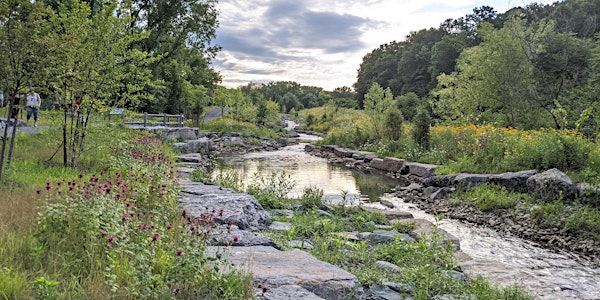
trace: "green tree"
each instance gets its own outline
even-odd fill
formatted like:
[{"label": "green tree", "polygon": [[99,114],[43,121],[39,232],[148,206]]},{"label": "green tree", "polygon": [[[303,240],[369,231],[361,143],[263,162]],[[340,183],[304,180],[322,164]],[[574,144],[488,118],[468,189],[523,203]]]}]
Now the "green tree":
[{"label": "green tree", "polygon": [[393,94],[389,88],[383,89],[378,83],[373,83],[369,91],[364,97],[364,102],[365,110],[371,120],[374,130],[376,138],[382,138],[384,133],[385,112],[390,109],[394,106]]},{"label": "green tree", "polygon": [[384,122],[385,126],[384,129],[385,137],[391,140],[398,141],[402,136],[403,131],[402,126],[404,119],[402,112],[398,108],[392,107],[385,112]]}]

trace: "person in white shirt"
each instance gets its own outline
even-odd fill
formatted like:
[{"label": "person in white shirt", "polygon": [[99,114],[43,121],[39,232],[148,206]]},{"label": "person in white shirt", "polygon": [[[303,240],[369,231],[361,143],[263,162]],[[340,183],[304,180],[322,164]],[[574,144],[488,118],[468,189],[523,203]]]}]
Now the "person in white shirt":
[{"label": "person in white shirt", "polygon": [[39,95],[32,89],[30,89],[28,94],[27,95],[26,107],[27,109],[27,123],[33,114],[34,120],[34,127],[37,127],[38,114],[40,106],[41,106],[41,99]]}]

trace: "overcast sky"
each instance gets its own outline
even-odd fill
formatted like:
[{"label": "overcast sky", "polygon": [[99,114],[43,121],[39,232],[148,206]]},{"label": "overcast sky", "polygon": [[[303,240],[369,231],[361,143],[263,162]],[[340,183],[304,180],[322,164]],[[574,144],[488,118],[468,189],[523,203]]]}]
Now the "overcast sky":
[{"label": "overcast sky", "polygon": [[320,87],[330,91],[337,87],[352,86],[355,81],[362,57],[382,44],[394,41],[403,41],[405,36],[412,31],[439,26],[445,19],[462,17],[472,12],[474,7],[491,6],[499,13],[504,13],[510,8],[535,3],[552,4],[555,0],[398,0],[219,0],[218,8],[220,12],[216,43],[223,47],[212,64],[223,77],[223,85],[232,88],[242,86],[250,82],[265,83],[272,81],[294,81],[303,85]]}]

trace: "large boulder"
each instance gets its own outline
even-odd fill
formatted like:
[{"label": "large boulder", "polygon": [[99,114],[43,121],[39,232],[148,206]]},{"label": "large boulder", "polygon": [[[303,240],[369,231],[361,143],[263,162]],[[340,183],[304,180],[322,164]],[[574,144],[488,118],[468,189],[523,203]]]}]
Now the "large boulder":
[{"label": "large boulder", "polygon": [[270,222],[270,215],[258,202],[253,196],[246,194],[234,192],[233,190],[224,188],[218,186],[201,184],[202,183],[191,183],[181,184],[180,202],[192,216],[197,217],[208,214],[212,214],[213,220],[219,224],[228,224],[235,225],[243,230],[257,230],[264,229]]},{"label": "large boulder", "polygon": [[424,178],[429,177],[434,175],[434,171],[439,167],[437,165],[420,163],[412,162],[406,162],[405,165],[407,166],[409,174]]},{"label": "large boulder", "polygon": [[502,186],[506,188],[511,191],[515,191],[524,193],[528,191],[527,184],[527,180],[533,175],[537,174],[537,170],[526,170],[524,171],[514,172],[510,172],[493,175],[489,178],[490,183]]},{"label": "large boulder", "polygon": [[203,137],[198,139],[185,142],[178,143],[174,143],[173,146],[177,149],[184,153],[195,153],[208,154],[212,151],[216,150],[215,144],[207,137]]},{"label": "large boulder", "polygon": [[525,182],[529,192],[533,194],[538,198],[551,200],[556,199],[574,199],[577,194],[577,187],[567,175],[561,171],[555,168],[543,172],[532,176]]}]

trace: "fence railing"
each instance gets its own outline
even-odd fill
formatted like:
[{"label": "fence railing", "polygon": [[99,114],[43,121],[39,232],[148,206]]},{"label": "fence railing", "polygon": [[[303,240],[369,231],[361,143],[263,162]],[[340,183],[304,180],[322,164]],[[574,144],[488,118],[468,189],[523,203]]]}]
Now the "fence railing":
[{"label": "fence railing", "polygon": [[180,127],[184,127],[185,118],[183,114],[178,115],[166,114],[151,114],[147,113],[139,114],[128,114],[127,118],[125,118],[124,112],[120,112],[116,113],[111,112],[109,115],[109,122],[111,115],[121,115],[121,118],[124,124],[131,125],[136,125],[144,127],[155,126]]}]

